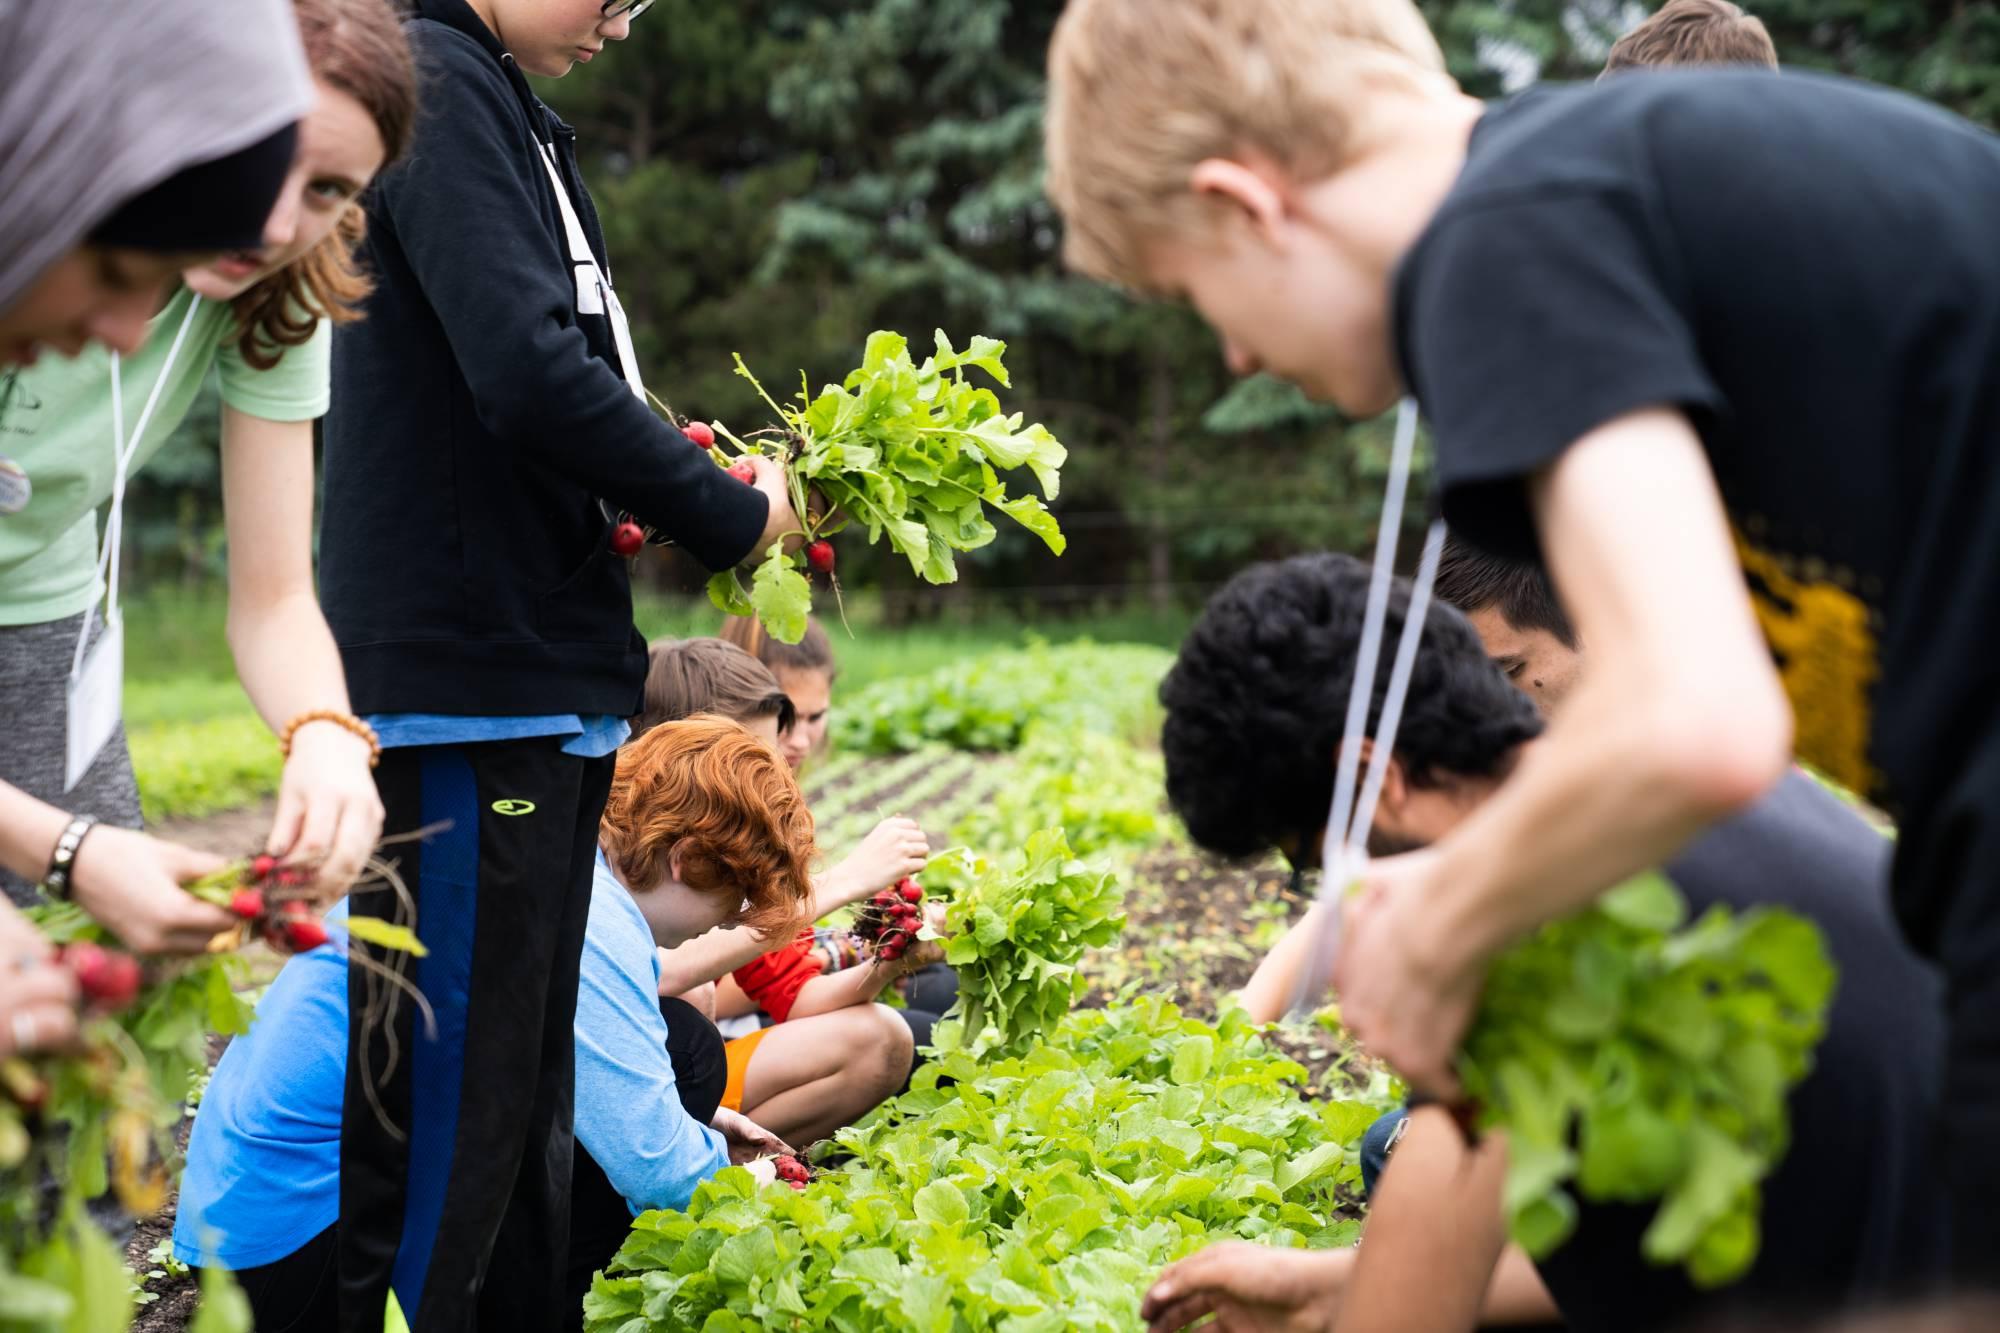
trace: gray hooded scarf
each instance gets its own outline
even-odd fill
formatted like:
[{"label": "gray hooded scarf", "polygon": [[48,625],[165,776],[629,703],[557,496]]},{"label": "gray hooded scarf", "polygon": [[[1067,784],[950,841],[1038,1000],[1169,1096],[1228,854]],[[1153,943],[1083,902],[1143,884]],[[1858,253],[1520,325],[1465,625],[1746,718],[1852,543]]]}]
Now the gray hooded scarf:
[{"label": "gray hooded scarf", "polygon": [[78,244],[102,219],[133,196],[184,169],[254,145],[306,115],[312,99],[311,79],[299,43],[290,0],[0,0],[0,311],[11,305],[49,265]]}]

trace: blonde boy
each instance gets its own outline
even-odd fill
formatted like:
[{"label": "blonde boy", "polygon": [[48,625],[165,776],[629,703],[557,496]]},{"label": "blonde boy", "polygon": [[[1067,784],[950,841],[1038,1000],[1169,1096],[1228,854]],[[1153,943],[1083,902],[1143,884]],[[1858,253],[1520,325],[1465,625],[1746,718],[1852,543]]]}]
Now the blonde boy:
[{"label": "blonde boy", "polygon": [[1977,127],[1907,97],[1831,78],[1750,70],[1661,71],[1483,105],[1456,89],[1414,8],[1402,0],[1074,0],[1050,54],[1049,190],[1069,223],[1069,258],[1088,273],[1197,305],[1238,371],[1271,370],[1363,417],[1414,393],[1434,429],[1441,506],[1459,535],[1502,554],[1543,554],[1594,664],[1543,747],[1485,807],[1430,850],[1376,862],[1350,908],[1335,980],[1354,1031],[1425,1091],[1450,1094],[1452,1058],[1493,953],[1758,799],[1799,752],[1900,814],[1893,897],[1904,934],[1947,972],[1950,1043],[1939,1148],[1951,1160],[1955,1259],[1966,1282],[1992,1285],[2000,1261],[2000,926],[2000,677],[1989,644],[2000,597],[2000,441],[2000,145]]}]

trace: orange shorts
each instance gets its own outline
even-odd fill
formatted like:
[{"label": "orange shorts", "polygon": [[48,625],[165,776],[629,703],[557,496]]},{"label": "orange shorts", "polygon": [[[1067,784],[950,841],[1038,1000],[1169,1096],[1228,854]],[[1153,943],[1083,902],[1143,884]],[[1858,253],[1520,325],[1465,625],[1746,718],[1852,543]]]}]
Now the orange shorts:
[{"label": "orange shorts", "polygon": [[725,1047],[727,1078],[721,1105],[725,1108],[740,1112],[743,1104],[744,1088],[748,1067],[756,1049],[770,1029],[764,1028],[745,1036],[727,1041]]}]

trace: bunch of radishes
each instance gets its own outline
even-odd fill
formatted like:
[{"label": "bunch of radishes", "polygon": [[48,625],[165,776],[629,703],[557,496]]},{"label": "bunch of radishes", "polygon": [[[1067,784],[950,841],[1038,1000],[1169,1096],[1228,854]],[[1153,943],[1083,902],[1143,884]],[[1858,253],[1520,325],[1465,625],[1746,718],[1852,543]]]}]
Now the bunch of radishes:
[{"label": "bunch of radishes", "polygon": [[777,1179],[796,1190],[804,1190],[810,1182],[812,1173],[808,1165],[797,1157],[788,1154],[778,1156],[772,1159]]},{"label": "bunch of radishes", "polygon": [[315,875],[309,867],[282,865],[273,855],[260,854],[189,885],[189,891],[239,917],[238,942],[254,934],[259,937],[280,953],[303,953],[327,943],[329,937],[315,904]]},{"label": "bunch of radishes", "polygon": [[[621,513],[609,544],[613,553],[624,558],[636,557],[651,537],[651,533],[628,513]],[[816,572],[829,575],[834,571],[836,558],[832,544],[823,537],[810,541],[803,549],[809,567]],[[713,450],[717,437],[712,425],[701,421],[688,421],[679,425],[682,434],[702,450]],[[725,467],[728,474],[746,485],[755,485],[756,473],[747,457],[739,457]]]},{"label": "bunch of radishes", "polygon": [[901,958],[915,940],[924,923],[923,913],[924,891],[913,878],[905,877],[895,885],[874,894],[859,913],[852,933],[874,957],[884,961],[894,961]]}]

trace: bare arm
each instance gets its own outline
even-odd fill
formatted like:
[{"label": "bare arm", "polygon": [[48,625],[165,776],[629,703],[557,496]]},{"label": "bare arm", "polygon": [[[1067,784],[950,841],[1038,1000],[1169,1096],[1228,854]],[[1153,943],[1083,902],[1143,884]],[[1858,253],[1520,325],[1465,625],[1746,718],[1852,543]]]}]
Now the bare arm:
[{"label": "bare arm", "polygon": [[[351,711],[339,653],[316,598],[310,549],[314,473],[310,422],[271,422],[225,405],[222,426],[222,463],[229,556],[228,636],[244,689],[274,732],[311,710]],[[275,822],[266,850],[306,862],[322,861],[321,880],[336,889],[352,881],[380,835],[383,812],[369,769],[368,743],[335,724],[317,721],[298,728],[282,780]]]},{"label": "bare arm", "polygon": [[872,1003],[896,978],[895,964],[870,962],[829,975],[820,976],[808,981],[799,991],[789,1015],[793,1019],[804,1018],[853,1006]]},{"label": "bare arm", "polygon": [[813,978],[801,988],[790,1012],[791,1018],[800,1018],[875,1001],[883,991],[901,977],[942,959],[942,949],[933,942],[918,943],[899,959],[892,961],[875,960],[832,974]]},{"label": "bare arm", "polygon": [[1376,862],[1363,878],[1367,891],[1346,901],[1348,923],[1335,975],[1344,1019],[1364,1043],[1424,1092],[1451,1090],[1450,1059],[1473,1013],[1487,958],[1528,929],[1580,906],[1618,881],[1667,858],[1703,827],[1751,803],[1781,777],[1790,756],[1790,712],[1749,604],[1719,496],[1693,430],[1675,411],[1651,410],[1624,417],[1582,439],[1535,487],[1536,510],[1553,571],[1592,661],[1566,711],[1496,794],[1432,849]]},{"label": "bare arm", "polygon": [[1323,913],[1334,909],[1327,904],[1316,902],[1306,915],[1296,922],[1266,955],[1236,997],[1249,1016],[1258,1023],[1275,1023],[1285,1015],[1297,985],[1299,971]]},{"label": "bare arm", "polygon": [[1359,1248],[1307,1253],[1226,1241],[1171,1265],[1150,1288],[1141,1310],[1154,1333],[1170,1333],[1213,1315],[1217,1329],[1285,1333],[1393,1329],[1403,1333],[1457,1333],[1472,1326],[1548,1322],[1560,1317],[1528,1258],[1514,1246],[1501,1249],[1504,1146],[1494,1138],[1469,1155],[1451,1121],[1434,1110],[1417,1114],[1372,1202],[1365,1241]]},{"label": "bare arm", "polygon": [[1395,1329],[1418,1333],[1450,1333],[1471,1328],[1478,1320],[1506,1237],[1501,1202],[1505,1171],[1504,1139],[1490,1135],[1476,1150],[1466,1148],[1452,1119],[1439,1108],[1414,1111],[1410,1125],[1396,1151],[1393,1169],[1385,1172],[1371,1200],[1366,1232],[1334,1326],[1336,1332]]},{"label": "bare arm", "polygon": [[[219,868],[221,859],[121,827],[99,826],[89,831],[75,857],[71,874],[71,897],[129,947],[143,953],[199,953],[211,937],[236,923],[228,913],[183,891],[179,885]],[[0,782],[0,863],[29,881],[38,880],[47,869],[56,843],[70,820],[70,814]],[[40,956],[49,950],[34,927],[8,905],[0,904],[0,964],[12,957]]]},{"label": "bare arm", "polygon": [[1482,1325],[1553,1324],[1561,1319],[1561,1314],[1529,1255],[1517,1245],[1508,1243],[1503,1250],[1489,1286],[1481,1316]]},{"label": "bare arm", "polygon": [[1719,494],[1692,427],[1678,412],[1655,410],[1623,417],[1580,441],[1534,488],[1534,503],[1553,575],[1592,658],[1566,713],[1508,783],[1445,843],[1441,932],[1462,933],[1487,954],[1527,929],[1583,905],[1608,886],[1669,857],[1705,826],[1752,803],[1783,775],[1791,753],[1791,712],[1752,612]]}]

